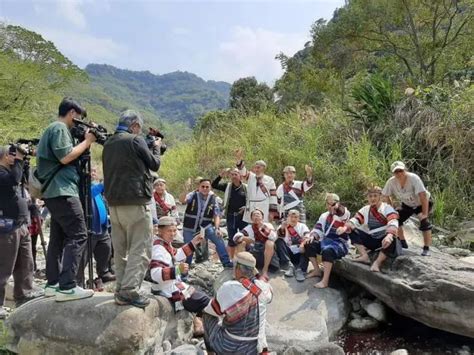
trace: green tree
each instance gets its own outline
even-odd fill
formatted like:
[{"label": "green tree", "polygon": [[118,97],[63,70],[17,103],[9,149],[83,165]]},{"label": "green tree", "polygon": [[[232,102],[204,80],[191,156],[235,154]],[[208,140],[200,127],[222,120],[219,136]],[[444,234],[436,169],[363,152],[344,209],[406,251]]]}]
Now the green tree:
[{"label": "green tree", "polygon": [[271,88],[265,83],[260,83],[253,77],[248,77],[239,79],[233,83],[230,92],[230,107],[239,111],[247,113],[253,113],[260,112],[265,110],[273,105],[273,93]]}]

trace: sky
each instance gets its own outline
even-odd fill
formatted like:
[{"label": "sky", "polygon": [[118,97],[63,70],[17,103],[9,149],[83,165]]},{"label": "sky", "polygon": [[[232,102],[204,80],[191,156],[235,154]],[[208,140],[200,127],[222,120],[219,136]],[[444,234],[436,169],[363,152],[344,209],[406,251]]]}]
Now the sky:
[{"label": "sky", "polygon": [[121,68],[133,70],[148,70],[156,75],[180,70],[194,73],[207,80],[223,80],[231,83],[241,77],[252,76],[271,85],[282,75],[282,69],[275,56],[281,52],[290,56],[302,48],[310,38],[311,25],[319,18],[330,19],[335,9],[343,5],[344,0],[233,0],[193,1],[167,0],[0,0],[0,21],[25,27],[39,33],[54,43],[58,49],[82,69],[89,63],[109,64]]}]

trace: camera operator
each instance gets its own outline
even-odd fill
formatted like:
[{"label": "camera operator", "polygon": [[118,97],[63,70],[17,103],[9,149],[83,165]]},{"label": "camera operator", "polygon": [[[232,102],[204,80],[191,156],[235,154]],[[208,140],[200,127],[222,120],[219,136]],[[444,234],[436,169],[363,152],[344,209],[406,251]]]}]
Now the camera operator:
[{"label": "camera operator", "polygon": [[153,236],[151,206],[153,191],[151,171],[158,171],[160,164],[159,154],[161,141],[157,139],[150,151],[144,138],[140,135],[143,125],[143,120],[137,112],[128,110],[121,114],[116,132],[105,142],[102,157],[104,176],[105,196],[109,205],[112,230],[112,239],[116,276],[116,282],[115,302],[120,305],[131,305],[142,308],[146,307],[150,303],[149,299],[139,294],[138,291],[148,268],[151,256]]},{"label": "camera operator", "polygon": [[80,119],[85,111],[77,102],[70,98],[64,98],[59,106],[58,119],[47,127],[40,140],[37,151],[37,169],[38,177],[46,189],[43,192],[43,198],[51,216],[50,239],[47,252],[46,263],[46,269],[47,283],[45,287],[45,297],[55,296],[57,301],[68,301],[90,297],[95,293],[91,290],[85,290],[75,284],[79,265],[87,243],[87,230],[83,210],[79,196],[79,175],[74,162],[97,140],[93,133],[86,132],[84,141],[76,146],[70,131],[74,119]]},{"label": "camera operator", "polygon": [[0,146],[0,217],[1,221],[0,234],[0,318],[6,317],[6,312],[3,306],[5,299],[5,288],[8,280],[13,273],[14,280],[14,297],[17,304],[22,303],[36,296],[32,293],[33,285],[33,261],[31,243],[28,230],[28,217],[29,213],[26,199],[20,183],[23,176],[23,161],[24,155],[21,150],[6,146]]}]

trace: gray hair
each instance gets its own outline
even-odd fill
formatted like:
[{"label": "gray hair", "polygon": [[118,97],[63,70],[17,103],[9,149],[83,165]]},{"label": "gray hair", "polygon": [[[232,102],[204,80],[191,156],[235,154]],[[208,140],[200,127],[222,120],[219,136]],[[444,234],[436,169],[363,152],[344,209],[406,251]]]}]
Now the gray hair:
[{"label": "gray hair", "polygon": [[245,278],[252,279],[255,275],[255,269],[252,267],[247,266],[239,263],[236,263],[235,266],[236,270],[238,268]]},{"label": "gray hair", "polygon": [[137,111],[131,110],[127,110],[123,112],[122,112],[119,119],[119,125],[124,126],[128,127],[127,128],[136,123],[140,125],[140,127],[143,127],[144,122],[141,116]]},{"label": "gray hair", "polygon": [[4,158],[8,153],[9,151],[9,146],[5,146],[1,145],[0,148],[0,160]]}]

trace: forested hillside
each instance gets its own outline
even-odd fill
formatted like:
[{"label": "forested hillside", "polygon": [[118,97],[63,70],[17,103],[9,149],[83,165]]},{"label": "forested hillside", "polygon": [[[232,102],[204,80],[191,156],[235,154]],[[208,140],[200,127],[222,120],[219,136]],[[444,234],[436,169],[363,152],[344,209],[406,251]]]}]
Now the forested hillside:
[{"label": "forested hillside", "polygon": [[92,88],[97,88],[119,101],[131,102],[154,113],[165,120],[175,122],[184,122],[192,126],[201,115],[212,110],[228,108],[230,84],[224,82],[206,81],[191,73],[185,72],[176,72],[160,75],[155,75],[147,71],[140,72],[120,69],[107,65],[90,64],[85,69],[90,78],[90,84]]},{"label": "forested hillside", "polygon": [[390,175],[389,163],[402,158],[413,171],[421,175],[434,197],[435,205],[434,215],[436,223],[454,226],[460,218],[472,218],[474,214],[473,192],[474,180],[474,40],[473,1],[426,0],[352,0],[336,11],[330,21],[316,20],[310,31],[312,40],[293,57],[275,53],[285,72],[272,89],[252,78],[239,79],[231,89],[230,110],[209,113],[201,118],[195,128],[193,141],[173,150],[165,159],[162,171],[176,192],[181,190],[183,182],[190,176],[215,176],[220,169],[234,164],[233,151],[240,146],[244,149],[249,162],[264,158],[269,165],[268,173],[279,183],[282,179],[282,167],[295,164],[300,178],[304,175],[304,164],[310,163],[315,169],[316,187],[306,199],[312,219],[324,209],[322,194],[327,191],[339,193],[352,212],[364,205],[364,191],[368,183],[383,184]]}]

